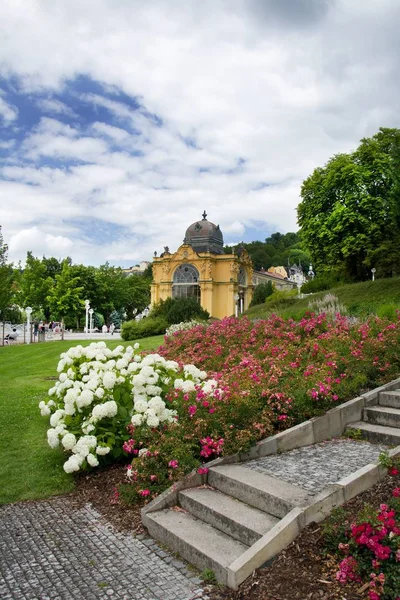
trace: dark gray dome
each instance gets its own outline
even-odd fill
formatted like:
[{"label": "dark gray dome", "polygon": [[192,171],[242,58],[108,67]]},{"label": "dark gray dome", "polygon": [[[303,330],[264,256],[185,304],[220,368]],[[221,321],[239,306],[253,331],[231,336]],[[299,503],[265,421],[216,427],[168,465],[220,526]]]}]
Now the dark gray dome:
[{"label": "dark gray dome", "polygon": [[224,254],[223,245],[224,245],[222,233],[218,225],[212,223],[206,219],[206,214],[204,211],[203,215],[203,219],[190,225],[186,231],[184,243],[188,244],[197,252],[210,252],[214,254]]}]

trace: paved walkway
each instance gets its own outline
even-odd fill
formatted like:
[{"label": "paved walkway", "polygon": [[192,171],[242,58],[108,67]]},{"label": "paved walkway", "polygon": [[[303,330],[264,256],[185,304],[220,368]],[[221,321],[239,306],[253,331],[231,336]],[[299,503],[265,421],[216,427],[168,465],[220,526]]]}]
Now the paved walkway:
[{"label": "paved walkway", "polygon": [[17,504],[0,507],[0,600],[93,600],[97,599],[128,600],[207,600],[199,578],[172,555],[160,548],[151,538],[116,532],[112,526],[107,524],[96,511],[88,506],[80,510],[70,504],[67,498],[60,497],[47,501]]},{"label": "paved walkway", "polygon": [[250,461],[241,465],[257,471],[276,477],[303,488],[312,495],[316,494],[322,490],[370,463],[378,459],[380,453],[388,448],[384,445],[372,444],[366,441],[357,441],[339,438],[308,446]]},{"label": "paved walkway", "polygon": [[[0,600],[92,600],[109,598],[119,600],[208,600],[201,581],[184,563],[163,549],[149,537],[116,532],[90,505],[78,510],[65,496],[40,502],[22,503],[0,507]],[[243,463],[245,467],[280,478],[300,486],[314,494],[376,459],[385,446],[345,439],[337,439]]]}]

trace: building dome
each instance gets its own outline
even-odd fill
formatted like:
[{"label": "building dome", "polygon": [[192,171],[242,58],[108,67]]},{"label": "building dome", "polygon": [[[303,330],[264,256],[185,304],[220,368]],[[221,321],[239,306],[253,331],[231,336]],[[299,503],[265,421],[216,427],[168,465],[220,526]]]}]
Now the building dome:
[{"label": "building dome", "polygon": [[224,245],[222,233],[218,225],[212,223],[206,219],[207,215],[204,211],[202,220],[194,223],[188,227],[185,234],[184,243],[189,245],[197,252],[210,252],[214,254],[224,254],[223,244]]}]

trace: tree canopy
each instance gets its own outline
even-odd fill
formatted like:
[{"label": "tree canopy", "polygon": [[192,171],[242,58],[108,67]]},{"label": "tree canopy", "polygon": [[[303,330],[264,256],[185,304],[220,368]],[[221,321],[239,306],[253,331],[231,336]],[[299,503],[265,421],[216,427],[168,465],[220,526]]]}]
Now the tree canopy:
[{"label": "tree canopy", "polygon": [[330,159],[324,167],[317,168],[303,183],[301,191],[302,200],[298,207],[298,219],[301,236],[312,257],[317,273],[335,271],[353,279],[360,280],[369,278],[371,268],[375,267],[379,276],[386,276],[398,273],[398,259],[400,248],[400,129],[381,128],[372,138],[364,138],[355,152],[348,154],[339,154]]},{"label": "tree canopy", "polygon": [[[243,247],[247,250],[252,260],[253,264],[255,270],[267,269],[273,266],[282,266],[291,265],[295,263],[300,265],[306,271],[310,263],[310,256],[303,246],[300,236],[297,233],[291,232],[284,234],[277,232],[263,241],[255,241],[247,243],[243,243]],[[225,252],[230,253],[234,250],[229,246],[225,246]]]},{"label": "tree canopy", "polygon": [[13,300],[15,291],[14,286],[14,277],[12,265],[7,262],[8,245],[4,243],[0,225],[0,320],[6,319],[8,317],[7,312],[11,307]]}]

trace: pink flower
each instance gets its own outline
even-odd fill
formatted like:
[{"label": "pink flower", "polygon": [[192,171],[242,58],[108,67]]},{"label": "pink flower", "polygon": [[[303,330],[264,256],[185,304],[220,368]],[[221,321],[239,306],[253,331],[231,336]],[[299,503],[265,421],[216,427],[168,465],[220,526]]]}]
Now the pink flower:
[{"label": "pink flower", "polygon": [[393,491],[393,497],[400,497],[400,488],[395,488]]},{"label": "pink flower", "polygon": [[196,413],[197,409],[197,407],[193,405],[190,405],[188,409],[188,412],[191,417]]},{"label": "pink flower", "polygon": [[207,474],[209,470],[207,467],[199,467],[197,471],[198,474],[203,475]]},{"label": "pink flower", "polygon": [[178,468],[179,463],[178,460],[173,460],[169,461],[168,465],[169,467],[174,469]]},{"label": "pink flower", "polygon": [[150,494],[150,490],[148,489],[143,489],[145,490],[140,490],[139,492],[140,496],[145,497],[149,496]]},{"label": "pink flower", "polygon": [[157,480],[157,476],[155,475],[150,475],[150,480],[151,482],[155,482]]}]

